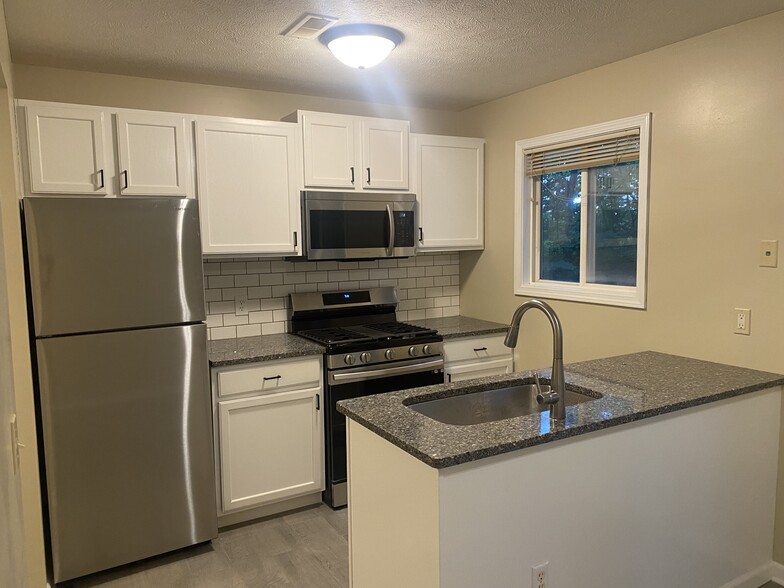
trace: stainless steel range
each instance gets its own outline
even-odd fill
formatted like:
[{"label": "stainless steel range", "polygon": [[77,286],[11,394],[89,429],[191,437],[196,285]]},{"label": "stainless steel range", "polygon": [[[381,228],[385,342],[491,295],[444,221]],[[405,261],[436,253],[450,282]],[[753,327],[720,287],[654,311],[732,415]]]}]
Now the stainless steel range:
[{"label": "stainless steel range", "polygon": [[395,315],[398,301],[394,287],[353,291],[292,294],[292,332],[325,346],[325,406],[326,488],[323,499],[334,508],[347,505],[345,417],[336,411],[336,403],[341,400],[439,383],[443,383],[442,337],[434,330],[398,322]]}]

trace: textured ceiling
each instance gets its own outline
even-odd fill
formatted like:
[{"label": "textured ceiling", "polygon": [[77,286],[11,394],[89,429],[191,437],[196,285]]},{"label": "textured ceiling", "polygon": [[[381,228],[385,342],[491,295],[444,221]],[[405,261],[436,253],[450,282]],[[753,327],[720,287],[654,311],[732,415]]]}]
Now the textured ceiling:
[{"label": "textured ceiling", "polygon": [[[265,0],[4,0],[12,58],[18,63],[372,101],[458,110],[748,19],[784,9],[783,0],[581,0]],[[337,62],[320,42],[283,37],[280,33],[307,11],[339,18],[341,23],[368,22],[393,26],[407,37],[386,62],[370,70],[353,70]]]}]

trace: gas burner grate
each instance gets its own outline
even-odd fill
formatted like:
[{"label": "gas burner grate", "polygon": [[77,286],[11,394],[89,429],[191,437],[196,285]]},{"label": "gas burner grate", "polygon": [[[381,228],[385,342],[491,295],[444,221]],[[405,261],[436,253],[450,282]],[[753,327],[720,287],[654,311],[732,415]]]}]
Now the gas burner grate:
[{"label": "gas burner grate", "polygon": [[323,344],[328,345],[340,343],[355,343],[372,341],[374,338],[343,328],[328,328],[326,329],[316,329],[300,331],[298,335]]},{"label": "gas burner grate", "polygon": [[395,322],[394,321],[384,323],[363,325],[364,328],[376,331],[388,336],[398,337],[401,336],[417,336],[434,334],[438,331],[401,322]]}]

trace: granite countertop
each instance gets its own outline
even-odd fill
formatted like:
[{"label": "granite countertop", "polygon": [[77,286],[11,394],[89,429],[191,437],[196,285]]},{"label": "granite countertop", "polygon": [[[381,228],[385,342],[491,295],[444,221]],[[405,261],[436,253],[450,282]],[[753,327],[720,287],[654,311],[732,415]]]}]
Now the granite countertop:
[{"label": "granite countertop", "polygon": [[268,335],[220,340],[213,340],[208,342],[208,358],[211,366],[221,366],[312,355],[322,355],[325,347],[292,334],[275,334]]},{"label": "granite countertop", "polygon": [[[477,379],[459,383],[437,385],[363,397],[338,402],[339,411],[434,468],[443,468],[594,431],[784,384],[784,375],[769,373],[649,351],[566,365],[566,387],[593,395],[600,393],[602,398],[568,407],[565,423],[552,423],[546,415],[538,413],[499,421],[466,426],[442,424],[410,409],[405,405],[439,398],[533,382],[526,372]],[[538,370],[545,379],[549,377],[549,370]]]},{"label": "granite countertop", "polygon": [[510,325],[482,320],[464,316],[455,316],[453,317],[406,321],[411,324],[423,327],[437,330],[440,335],[446,340],[456,338],[485,335],[499,333],[506,333]]}]

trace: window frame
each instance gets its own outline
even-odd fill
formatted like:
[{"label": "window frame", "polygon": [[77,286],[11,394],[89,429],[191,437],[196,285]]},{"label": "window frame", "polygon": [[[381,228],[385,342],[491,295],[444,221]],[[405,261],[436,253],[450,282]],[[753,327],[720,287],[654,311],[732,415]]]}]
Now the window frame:
[{"label": "window frame", "polygon": [[[651,112],[639,115],[528,139],[515,141],[515,211],[514,256],[514,294],[519,295],[641,309],[645,309],[647,302],[647,265],[650,135]],[[533,201],[536,179],[525,174],[525,150],[537,150],[563,143],[590,139],[635,128],[639,130],[640,137],[638,199],[638,220],[636,286],[624,286],[587,283],[585,272],[581,272],[581,279],[579,283],[539,280],[538,235],[540,216],[537,212],[539,205]],[[587,224],[588,206],[582,206],[580,246],[581,268],[588,269]],[[588,173],[585,167],[582,171],[584,181]],[[589,185],[583,181],[583,190]]]}]

